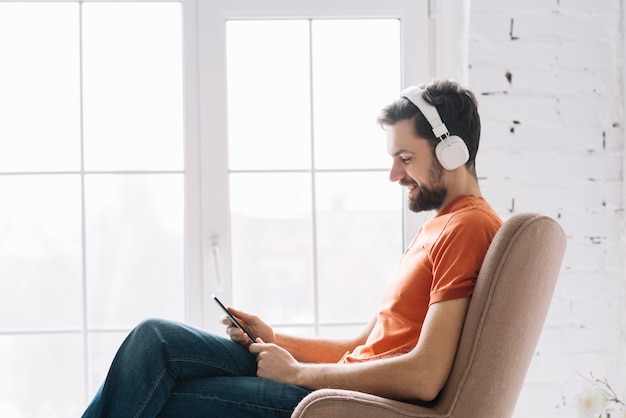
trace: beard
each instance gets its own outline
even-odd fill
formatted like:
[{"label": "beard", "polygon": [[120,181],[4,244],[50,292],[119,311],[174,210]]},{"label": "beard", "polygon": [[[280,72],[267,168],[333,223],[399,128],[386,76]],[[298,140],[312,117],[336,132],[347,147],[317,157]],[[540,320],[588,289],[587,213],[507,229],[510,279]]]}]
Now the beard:
[{"label": "beard", "polygon": [[447,195],[447,189],[441,180],[443,172],[443,168],[434,163],[429,174],[429,181],[430,185],[421,185],[413,180],[404,180],[400,181],[400,185],[412,185],[416,187],[418,192],[415,197],[409,197],[408,204],[409,209],[414,212],[428,211],[441,208]]}]

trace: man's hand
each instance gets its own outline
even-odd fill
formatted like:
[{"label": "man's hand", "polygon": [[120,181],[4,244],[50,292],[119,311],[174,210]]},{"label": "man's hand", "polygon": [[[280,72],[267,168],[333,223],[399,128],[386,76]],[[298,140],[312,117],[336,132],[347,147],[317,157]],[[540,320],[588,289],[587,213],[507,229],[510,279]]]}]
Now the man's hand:
[{"label": "man's hand", "polygon": [[249,351],[257,356],[257,376],[289,384],[297,384],[298,379],[297,377],[302,365],[286,350],[275,344],[269,343],[265,343],[261,338],[257,338],[256,343],[250,345]]},{"label": "man's hand", "polygon": [[[270,326],[265,323],[258,317],[230,307],[227,307],[229,311],[248,332],[254,338],[260,338],[264,341],[273,342],[275,338],[273,330]],[[221,319],[221,323],[227,326],[226,331],[232,341],[236,342],[243,345],[249,345],[249,340],[242,330],[234,326],[230,319],[226,315]]]}]

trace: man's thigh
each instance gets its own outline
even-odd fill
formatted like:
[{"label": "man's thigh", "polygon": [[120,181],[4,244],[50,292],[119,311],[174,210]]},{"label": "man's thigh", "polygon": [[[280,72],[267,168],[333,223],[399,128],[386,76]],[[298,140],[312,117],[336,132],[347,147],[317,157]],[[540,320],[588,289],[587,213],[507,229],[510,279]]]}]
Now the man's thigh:
[{"label": "man's thigh", "polygon": [[309,392],[308,390],[295,386],[256,377],[214,377],[182,380],[177,383],[158,417],[223,417],[227,418],[246,417],[289,417],[296,406]]}]

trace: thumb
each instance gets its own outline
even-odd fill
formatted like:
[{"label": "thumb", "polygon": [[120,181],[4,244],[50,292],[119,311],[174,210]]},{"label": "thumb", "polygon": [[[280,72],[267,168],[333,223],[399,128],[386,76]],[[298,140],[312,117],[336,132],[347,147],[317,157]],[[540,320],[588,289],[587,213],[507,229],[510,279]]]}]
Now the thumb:
[{"label": "thumb", "polygon": [[266,346],[263,340],[259,337],[257,337],[255,341],[255,343],[249,345],[249,346],[248,350],[253,354],[257,355],[265,351],[266,350]]},{"label": "thumb", "polygon": [[234,308],[229,306],[227,309],[236,317],[237,317],[245,321],[252,319],[252,315],[248,314],[243,311]]}]

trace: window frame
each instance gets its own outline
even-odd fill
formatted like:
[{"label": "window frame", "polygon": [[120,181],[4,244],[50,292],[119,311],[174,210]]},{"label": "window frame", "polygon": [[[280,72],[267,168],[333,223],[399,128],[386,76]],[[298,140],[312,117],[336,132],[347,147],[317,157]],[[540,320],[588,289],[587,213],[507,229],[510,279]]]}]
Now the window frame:
[{"label": "window frame", "polygon": [[[266,4],[253,0],[217,0],[198,4],[197,16],[198,86],[198,140],[201,164],[198,181],[200,200],[197,204],[197,215],[201,226],[199,236],[188,236],[188,241],[201,246],[194,258],[188,253],[189,271],[200,274],[188,274],[188,321],[192,324],[211,330],[219,331],[215,321],[216,309],[209,303],[210,295],[218,289],[223,300],[230,301],[232,297],[230,286],[231,281],[230,244],[228,143],[226,104],[226,21],[236,19],[313,19],[396,18],[400,20],[402,46],[401,82],[403,86],[422,83],[433,77],[437,65],[432,58],[434,29],[433,8],[428,0],[376,0],[365,4],[355,0],[334,1],[330,0],[321,0],[311,4],[295,3],[291,0],[272,1]],[[413,236],[422,220],[421,214],[417,216],[404,209],[404,244]],[[428,60],[409,52],[428,50]]]}]

